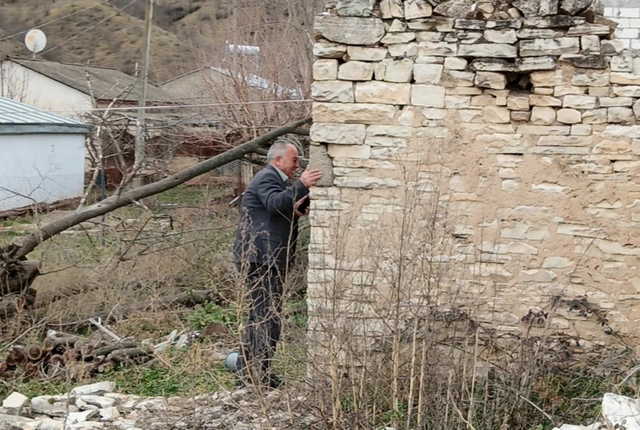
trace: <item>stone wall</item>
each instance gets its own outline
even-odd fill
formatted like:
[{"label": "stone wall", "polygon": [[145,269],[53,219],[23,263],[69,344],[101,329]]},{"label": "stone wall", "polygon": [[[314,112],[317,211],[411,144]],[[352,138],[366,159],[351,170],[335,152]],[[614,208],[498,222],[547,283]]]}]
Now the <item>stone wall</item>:
[{"label": "stone wall", "polygon": [[356,344],[374,349],[382,338],[418,327],[426,321],[473,321],[472,326],[519,335],[532,332],[561,333],[580,336],[583,346],[627,340],[637,345],[640,333],[640,268],[640,62],[615,35],[616,23],[601,17],[604,7],[590,0],[561,0],[481,2],[466,0],[338,0],[317,17],[313,92],[312,165],[323,166],[326,173],[322,186],[312,189],[311,241],[309,248],[308,297],[311,350],[317,354],[341,354]]}]

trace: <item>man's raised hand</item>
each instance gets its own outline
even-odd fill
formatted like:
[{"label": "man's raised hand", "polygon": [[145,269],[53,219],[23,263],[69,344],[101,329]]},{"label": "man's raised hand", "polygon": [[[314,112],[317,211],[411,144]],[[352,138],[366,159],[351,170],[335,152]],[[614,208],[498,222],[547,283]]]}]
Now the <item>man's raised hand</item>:
[{"label": "man's raised hand", "polygon": [[304,186],[308,189],[316,185],[319,180],[320,180],[322,176],[322,172],[318,169],[313,169],[307,168],[300,177],[300,180]]}]

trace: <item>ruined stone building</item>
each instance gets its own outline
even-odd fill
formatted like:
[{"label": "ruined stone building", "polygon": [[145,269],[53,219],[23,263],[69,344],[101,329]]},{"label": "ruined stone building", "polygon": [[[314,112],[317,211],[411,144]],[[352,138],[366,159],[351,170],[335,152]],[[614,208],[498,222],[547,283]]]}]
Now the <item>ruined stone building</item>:
[{"label": "ruined stone building", "polygon": [[413,328],[464,323],[460,327],[525,336],[544,333],[575,336],[581,349],[601,344],[639,345],[640,335],[640,108],[640,6],[629,0],[539,0],[405,0],[336,0],[317,18],[313,92],[312,163],[325,168],[322,186],[313,189],[308,282],[311,345],[320,353],[346,358],[345,352],[380,347],[380,339],[411,333]]}]

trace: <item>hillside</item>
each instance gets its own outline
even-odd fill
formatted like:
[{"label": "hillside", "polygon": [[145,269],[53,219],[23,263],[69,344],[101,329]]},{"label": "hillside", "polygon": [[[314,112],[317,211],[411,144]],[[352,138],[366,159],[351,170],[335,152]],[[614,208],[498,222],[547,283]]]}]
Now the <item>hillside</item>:
[{"label": "hillside", "polygon": [[[47,47],[39,56],[47,60],[83,64],[89,61],[94,65],[114,68],[130,73],[135,73],[136,63],[142,61],[144,42],[144,21],[122,10],[114,4],[93,0],[59,0],[55,1],[29,0],[0,2],[0,28],[4,34],[14,34],[45,23],[50,23],[42,28],[48,38]],[[180,40],[177,36],[154,25],[152,36],[153,43],[151,51],[150,74],[152,80],[159,82],[194,69],[196,65],[196,54],[190,45]],[[31,55],[23,46],[24,33],[0,42],[0,52],[3,56],[12,55],[27,57]],[[144,4],[142,0],[136,2]]]}]

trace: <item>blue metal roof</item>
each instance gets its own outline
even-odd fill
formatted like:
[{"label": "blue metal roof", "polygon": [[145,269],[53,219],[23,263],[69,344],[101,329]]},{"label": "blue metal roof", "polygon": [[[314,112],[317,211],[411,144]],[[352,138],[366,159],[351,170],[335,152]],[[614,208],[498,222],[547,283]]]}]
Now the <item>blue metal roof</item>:
[{"label": "blue metal roof", "polygon": [[46,133],[82,133],[87,134],[91,127],[91,125],[57,115],[4,97],[0,97],[0,134],[29,133],[39,132]]}]

